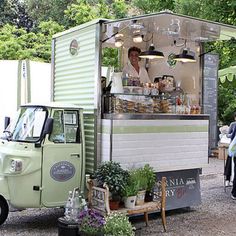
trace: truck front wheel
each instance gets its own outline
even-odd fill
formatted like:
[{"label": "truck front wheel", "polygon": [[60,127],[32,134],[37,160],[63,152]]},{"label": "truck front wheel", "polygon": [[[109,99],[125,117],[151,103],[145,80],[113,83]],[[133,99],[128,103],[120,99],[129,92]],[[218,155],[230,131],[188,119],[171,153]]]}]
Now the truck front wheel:
[{"label": "truck front wheel", "polygon": [[0,225],[4,223],[8,216],[9,211],[9,207],[7,202],[1,195],[0,197]]}]

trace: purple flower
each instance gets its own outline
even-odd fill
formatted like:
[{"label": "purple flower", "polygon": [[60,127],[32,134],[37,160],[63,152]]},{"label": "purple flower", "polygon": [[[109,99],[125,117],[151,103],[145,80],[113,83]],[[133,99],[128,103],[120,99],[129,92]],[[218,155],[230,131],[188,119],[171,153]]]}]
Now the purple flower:
[{"label": "purple flower", "polygon": [[92,209],[87,209],[89,210],[84,210],[80,212],[78,219],[79,229],[82,231],[89,233],[95,233],[103,230],[103,226],[105,225],[105,220],[103,216],[98,212]]}]

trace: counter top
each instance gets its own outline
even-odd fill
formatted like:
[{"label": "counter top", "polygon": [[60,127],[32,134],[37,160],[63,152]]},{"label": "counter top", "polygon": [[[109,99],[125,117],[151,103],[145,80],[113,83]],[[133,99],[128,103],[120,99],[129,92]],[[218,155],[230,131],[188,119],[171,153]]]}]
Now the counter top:
[{"label": "counter top", "polygon": [[152,120],[156,119],[161,120],[201,120],[209,120],[209,115],[205,114],[174,114],[162,113],[154,114],[144,113],[140,114],[134,113],[121,113],[117,114],[111,113],[113,114],[104,114],[103,119],[123,120],[135,119],[146,120]]}]

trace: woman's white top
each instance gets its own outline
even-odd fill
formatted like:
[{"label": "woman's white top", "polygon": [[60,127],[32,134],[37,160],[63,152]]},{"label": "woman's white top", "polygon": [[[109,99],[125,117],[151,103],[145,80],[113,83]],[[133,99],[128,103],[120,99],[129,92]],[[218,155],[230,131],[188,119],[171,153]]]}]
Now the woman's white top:
[{"label": "woman's white top", "polygon": [[150,79],[149,78],[148,74],[146,70],[143,66],[139,65],[139,74],[136,70],[129,61],[128,63],[127,61],[127,63],[123,69],[122,74],[122,79],[124,76],[125,78],[127,74],[132,77],[136,77],[140,78],[140,82],[145,83],[151,83]]}]

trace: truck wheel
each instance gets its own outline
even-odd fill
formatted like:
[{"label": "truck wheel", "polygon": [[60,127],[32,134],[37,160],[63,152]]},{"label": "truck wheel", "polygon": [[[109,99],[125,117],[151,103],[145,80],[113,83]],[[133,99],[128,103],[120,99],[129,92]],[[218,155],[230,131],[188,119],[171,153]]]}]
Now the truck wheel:
[{"label": "truck wheel", "polygon": [[0,197],[0,225],[4,223],[8,216],[9,211],[9,207],[7,202],[1,195]]}]

